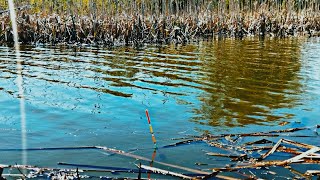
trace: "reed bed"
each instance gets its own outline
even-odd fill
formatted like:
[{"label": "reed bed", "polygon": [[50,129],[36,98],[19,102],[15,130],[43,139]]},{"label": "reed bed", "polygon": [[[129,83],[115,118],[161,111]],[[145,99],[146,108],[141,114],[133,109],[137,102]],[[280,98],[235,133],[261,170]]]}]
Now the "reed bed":
[{"label": "reed bed", "polygon": [[[38,43],[49,44],[85,44],[111,46],[118,45],[137,45],[145,43],[185,43],[201,39],[230,37],[235,38],[243,38],[249,36],[287,37],[292,36],[320,36],[320,2],[316,0],[285,1],[279,0],[259,1],[227,0],[148,0],[130,0],[126,1],[118,0],[67,0],[40,1],[34,0],[29,2],[18,1],[18,17],[19,39],[22,44],[34,44]],[[2,2],[0,14],[1,23],[0,32],[0,44],[9,44],[13,42],[13,38],[9,15],[6,9],[6,3]]]}]

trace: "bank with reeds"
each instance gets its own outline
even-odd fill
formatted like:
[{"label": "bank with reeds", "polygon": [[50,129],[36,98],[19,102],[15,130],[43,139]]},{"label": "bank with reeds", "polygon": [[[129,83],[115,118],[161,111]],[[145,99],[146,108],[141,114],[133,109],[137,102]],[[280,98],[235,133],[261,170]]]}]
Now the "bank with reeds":
[{"label": "bank with reeds", "polygon": [[[127,1],[117,0],[70,0],[34,1],[17,3],[18,9],[18,27],[19,41],[23,44],[34,44],[38,43],[49,44],[88,44],[109,46],[118,45],[127,45],[149,43],[185,43],[200,39],[223,38],[244,38],[250,36],[275,37],[280,38],[294,36],[320,36],[320,2],[316,0],[288,1],[276,0],[263,1],[223,0],[149,0],[131,0]],[[9,44],[13,42],[12,30],[9,15],[4,3],[0,12],[1,25],[0,30],[0,44]]]}]

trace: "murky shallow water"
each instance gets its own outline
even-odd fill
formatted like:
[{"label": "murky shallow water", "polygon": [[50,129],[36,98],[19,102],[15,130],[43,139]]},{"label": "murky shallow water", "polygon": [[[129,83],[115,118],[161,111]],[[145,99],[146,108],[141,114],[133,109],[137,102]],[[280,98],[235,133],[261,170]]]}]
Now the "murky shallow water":
[{"label": "murky shallow water", "polygon": [[[147,46],[139,49],[125,47],[109,49],[89,48],[62,48],[22,47],[21,54],[23,61],[23,74],[26,103],[27,133],[28,148],[102,145],[128,151],[139,148],[135,153],[151,158],[153,145],[144,111],[148,108],[159,146],[172,143],[171,138],[182,137],[189,135],[198,135],[208,131],[214,134],[232,132],[253,132],[265,130],[304,126],[312,126],[320,123],[320,38],[307,39],[263,40],[254,39],[238,40],[225,40],[209,42],[201,42],[188,45]],[[16,84],[16,59],[12,48],[0,47],[0,118],[1,148],[21,148],[21,136],[18,91]],[[113,166],[132,167],[135,160],[109,154],[94,150],[69,151],[54,151],[28,152],[28,163],[43,166],[56,166],[56,162],[63,162]],[[157,160],[192,167],[195,162],[210,162],[211,166],[220,167],[225,162],[215,161],[205,156],[203,151],[211,148],[202,143],[158,151]],[[21,154],[17,152],[1,152],[0,164],[10,164],[21,163]],[[282,127],[283,121],[290,122]]]}]

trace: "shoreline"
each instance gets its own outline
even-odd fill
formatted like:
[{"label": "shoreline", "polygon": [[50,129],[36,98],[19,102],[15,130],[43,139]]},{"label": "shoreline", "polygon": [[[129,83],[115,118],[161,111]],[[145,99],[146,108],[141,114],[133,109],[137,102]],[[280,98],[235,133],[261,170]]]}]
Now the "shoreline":
[{"label": "shoreline", "polygon": [[[196,41],[210,39],[236,38],[240,39],[248,37],[271,37],[276,38],[299,37],[320,37],[320,12],[318,16],[300,18],[294,15],[290,16],[286,14],[274,16],[270,13],[253,13],[253,16],[224,16],[205,13],[201,13],[195,17],[191,15],[185,14],[181,16],[173,15],[168,16],[164,15],[157,17],[154,15],[132,15],[120,14],[119,16],[107,17],[102,15],[97,17],[81,15],[59,15],[54,13],[49,15],[31,14],[26,10],[20,10],[17,15],[19,40],[21,45],[29,45],[40,44],[55,45],[62,44],[66,45],[73,44],[83,44],[97,46],[105,46],[109,47],[116,46],[131,45],[138,46],[144,44],[165,44],[170,43],[183,44]],[[0,18],[2,22],[0,29],[0,44],[3,45],[13,43],[13,38],[9,15],[4,12]]]}]

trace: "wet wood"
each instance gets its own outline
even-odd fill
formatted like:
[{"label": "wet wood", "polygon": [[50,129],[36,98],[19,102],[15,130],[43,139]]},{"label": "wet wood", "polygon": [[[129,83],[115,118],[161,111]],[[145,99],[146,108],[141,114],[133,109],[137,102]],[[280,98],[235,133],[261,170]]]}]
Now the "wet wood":
[{"label": "wet wood", "polygon": [[[124,156],[129,157],[140,160],[143,160],[151,162],[153,160],[151,159],[140,156],[129,153],[127,153],[123,151],[110,148],[101,146],[95,146],[99,149],[101,149],[105,151],[117,154]],[[160,164],[165,166],[174,168],[178,169],[183,170],[194,173],[206,175],[210,174],[210,173],[203,171],[198,170],[185,167],[171,164],[157,161],[153,161],[153,163],[155,163]]]},{"label": "wet wood", "polygon": [[[231,177],[220,175],[221,172],[232,172],[240,175],[243,173],[240,171],[245,169],[250,171],[258,168],[272,166],[287,168],[293,173],[301,177],[306,177],[309,175],[300,173],[300,174],[290,167],[291,164],[320,164],[320,147],[313,145],[282,138],[280,140],[278,136],[269,136],[273,140],[266,139],[262,139],[244,143],[241,143],[244,138],[257,139],[261,134],[265,136],[265,133],[257,132],[259,133],[245,133],[243,137],[242,134],[232,134],[214,135],[206,134],[202,136],[197,136],[182,138],[178,138],[183,141],[161,147],[162,148],[172,148],[181,145],[187,145],[193,142],[202,141],[206,142],[208,145],[218,149],[225,150],[230,153],[220,153],[206,152],[206,155],[222,157],[226,157],[231,159],[231,164],[227,164],[223,167],[210,168],[211,172],[204,171],[200,170],[158,161],[130,153],[121,150],[100,146],[64,147],[38,148],[30,148],[26,150],[31,151],[69,150],[90,149],[98,149],[122,156],[155,163],[166,167],[162,169],[155,167],[141,165],[141,169],[131,169],[119,167],[102,167],[91,165],[83,165],[68,163],[58,163],[61,165],[68,165],[77,167],[90,168],[88,169],[78,169],[84,172],[115,172],[124,173],[128,172],[135,173],[147,173],[147,170],[162,174],[188,179],[195,179],[191,175],[175,172],[169,169],[174,168],[178,170],[187,171],[199,177],[196,178],[208,179],[212,178],[231,179],[236,176]],[[271,135],[277,135],[290,132],[291,133],[302,130],[308,130],[312,132],[313,128],[290,128],[292,129],[274,131]],[[38,167],[30,166],[15,165],[11,166],[7,165],[0,165],[4,168],[17,168],[33,170]],[[286,157],[289,155],[291,157],[284,160],[274,160],[264,161],[265,158],[272,158],[271,154]],[[260,158],[255,155],[251,156],[253,151],[259,152],[260,151],[265,151]],[[0,149],[0,151],[21,151],[21,149]],[[276,172],[268,171],[265,173],[272,175],[276,175]],[[211,164],[195,163],[198,165],[208,166]],[[269,145],[276,139],[279,140],[272,146]],[[317,172],[310,170],[308,174],[317,174]],[[40,168],[43,170],[55,170],[50,168]],[[291,134],[286,138],[292,137]],[[75,175],[79,176],[79,172]]]},{"label": "wet wood", "polygon": [[283,139],[282,142],[285,143],[299,147],[304,148],[309,148],[310,149],[315,147],[315,146],[299,142],[297,142],[287,139]]},{"label": "wet wood", "polygon": [[263,155],[262,154],[261,159],[264,159],[271,154],[275,152],[281,143],[282,141],[282,139],[281,139],[271,148],[273,149],[271,149]]},{"label": "wet wood", "polygon": [[305,152],[300,154],[301,155],[298,155],[290,159],[286,160],[287,163],[291,163],[301,161],[301,159],[306,157],[307,156],[313,153],[320,151],[320,148],[318,147],[314,147],[309,150]]},{"label": "wet wood", "polygon": [[[173,172],[171,171],[165,170],[158,168],[148,166],[144,165],[141,165],[141,168],[147,170],[154,172],[152,173],[156,173],[160,174],[173,176],[178,177],[185,179],[193,179],[192,177],[188,176],[178,173]],[[135,165],[138,167],[139,167],[139,165]]]}]

